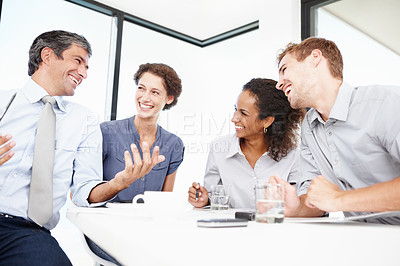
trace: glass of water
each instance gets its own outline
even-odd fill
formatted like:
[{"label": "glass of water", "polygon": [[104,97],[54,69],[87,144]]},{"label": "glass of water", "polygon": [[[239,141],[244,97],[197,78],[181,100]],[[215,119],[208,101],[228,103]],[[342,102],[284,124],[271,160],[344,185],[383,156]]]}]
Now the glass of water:
[{"label": "glass of water", "polygon": [[210,197],[211,210],[227,210],[229,207],[229,195],[227,189],[223,186],[225,185],[212,185],[211,188],[211,199]]},{"label": "glass of water", "polygon": [[282,223],[284,219],[284,185],[282,184],[271,183],[265,182],[256,185],[255,189],[256,207],[256,221],[264,223]]}]

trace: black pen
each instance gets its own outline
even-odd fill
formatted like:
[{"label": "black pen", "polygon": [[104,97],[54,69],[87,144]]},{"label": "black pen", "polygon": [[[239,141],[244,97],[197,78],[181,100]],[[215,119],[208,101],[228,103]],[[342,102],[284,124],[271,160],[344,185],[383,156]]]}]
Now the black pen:
[{"label": "black pen", "polygon": [[199,187],[199,189],[196,189],[196,202],[198,200],[200,187],[200,183],[198,183]]}]

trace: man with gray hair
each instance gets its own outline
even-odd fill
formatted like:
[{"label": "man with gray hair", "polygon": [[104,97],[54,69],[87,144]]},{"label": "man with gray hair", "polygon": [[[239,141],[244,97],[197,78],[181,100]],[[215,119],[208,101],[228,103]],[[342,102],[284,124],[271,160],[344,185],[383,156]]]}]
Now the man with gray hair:
[{"label": "man with gray hair", "polygon": [[[88,109],[80,105],[66,100],[63,96],[73,96],[77,86],[87,77],[88,63],[91,53],[91,45],[82,35],[58,30],[43,33],[34,40],[29,52],[29,68],[28,73],[31,78],[20,91],[0,91],[0,133],[7,133],[0,143],[1,152],[7,156],[0,167],[0,262],[6,265],[71,265],[69,260],[49,231],[55,227],[59,220],[59,211],[65,203],[68,190],[72,192],[72,201],[79,206],[89,206],[95,203],[102,203],[112,198],[119,192],[150,171],[154,165],[164,160],[164,156],[159,155],[159,149],[155,148],[151,157],[148,145],[143,145],[143,160],[136,145],[131,145],[131,151],[124,151],[125,168],[108,182],[102,182],[101,132],[96,118]],[[12,136],[12,159],[7,152],[10,143],[10,136]],[[53,137],[46,137],[46,132],[53,133]],[[49,181],[43,181],[45,176],[51,176]],[[46,148],[49,144],[53,145],[51,149]],[[44,137],[44,141],[38,142]]]}]

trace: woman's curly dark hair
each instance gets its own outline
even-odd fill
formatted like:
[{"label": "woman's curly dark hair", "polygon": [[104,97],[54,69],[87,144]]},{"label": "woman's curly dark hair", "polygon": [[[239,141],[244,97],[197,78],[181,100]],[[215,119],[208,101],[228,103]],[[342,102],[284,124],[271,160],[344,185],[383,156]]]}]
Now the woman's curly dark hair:
[{"label": "woman's curly dark hair", "polygon": [[268,127],[267,133],[263,133],[266,141],[268,138],[269,156],[276,161],[279,161],[286,156],[289,152],[297,147],[299,136],[299,130],[306,111],[302,109],[292,109],[283,91],[276,89],[277,81],[269,79],[257,78],[253,79],[243,86],[243,91],[247,91],[255,96],[257,105],[259,112],[259,119],[261,120],[271,116],[275,118],[274,122]]},{"label": "woman's curly dark hair", "polygon": [[148,72],[160,77],[162,80],[167,92],[167,96],[174,96],[173,102],[164,106],[163,110],[167,110],[177,104],[178,98],[182,91],[182,87],[181,80],[173,68],[165,64],[157,63],[147,63],[139,66],[138,71],[134,75],[134,79],[137,86],[139,81],[139,80],[144,73]]}]

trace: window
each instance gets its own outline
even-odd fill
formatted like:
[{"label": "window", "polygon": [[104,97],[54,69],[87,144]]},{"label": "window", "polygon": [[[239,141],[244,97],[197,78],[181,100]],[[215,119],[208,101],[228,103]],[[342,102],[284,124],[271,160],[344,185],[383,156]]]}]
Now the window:
[{"label": "window", "polygon": [[[394,49],[390,49],[385,43],[386,39],[399,35],[395,32],[399,19],[395,16],[389,16],[391,10],[398,10],[398,7],[392,6],[396,2],[383,0],[379,2],[375,1],[345,0],[347,1],[316,1],[302,0],[303,15],[302,20],[302,37],[316,36],[325,38],[334,41],[338,46],[341,51],[344,62],[344,80],[354,86],[372,84],[377,84],[400,85],[400,77],[397,70],[400,69],[400,53],[395,51],[396,47],[400,47],[400,39],[390,39],[390,44]],[[368,21],[372,21],[376,28],[370,27],[376,32],[368,32],[364,30]],[[309,28],[304,28],[307,24]]]},{"label": "window", "polygon": [[193,180],[202,178],[207,159],[209,142],[216,137],[235,132],[233,124],[231,120],[237,98],[244,84],[252,78],[259,77],[268,77],[263,66],[263,61],[255,51],[261,51],[265,49],[262,42],[258,42],[260,35],[258,31],[254,31],[202,48],[166,35],[138,26],[128,22],[124,22],[118,100],[117,119],[123,119],[136,114],[135,99],[136,86],[133,77],[140,64],[147,63],[164,63],[174,68],[182,81],[182,94],[179,99],[177,105],[161,113],[159,123],[163,128],[179,136],[185,144],[185,158],[178,171],[178,176],[175,183],[175,191],[186,191],[188,186]]}]

